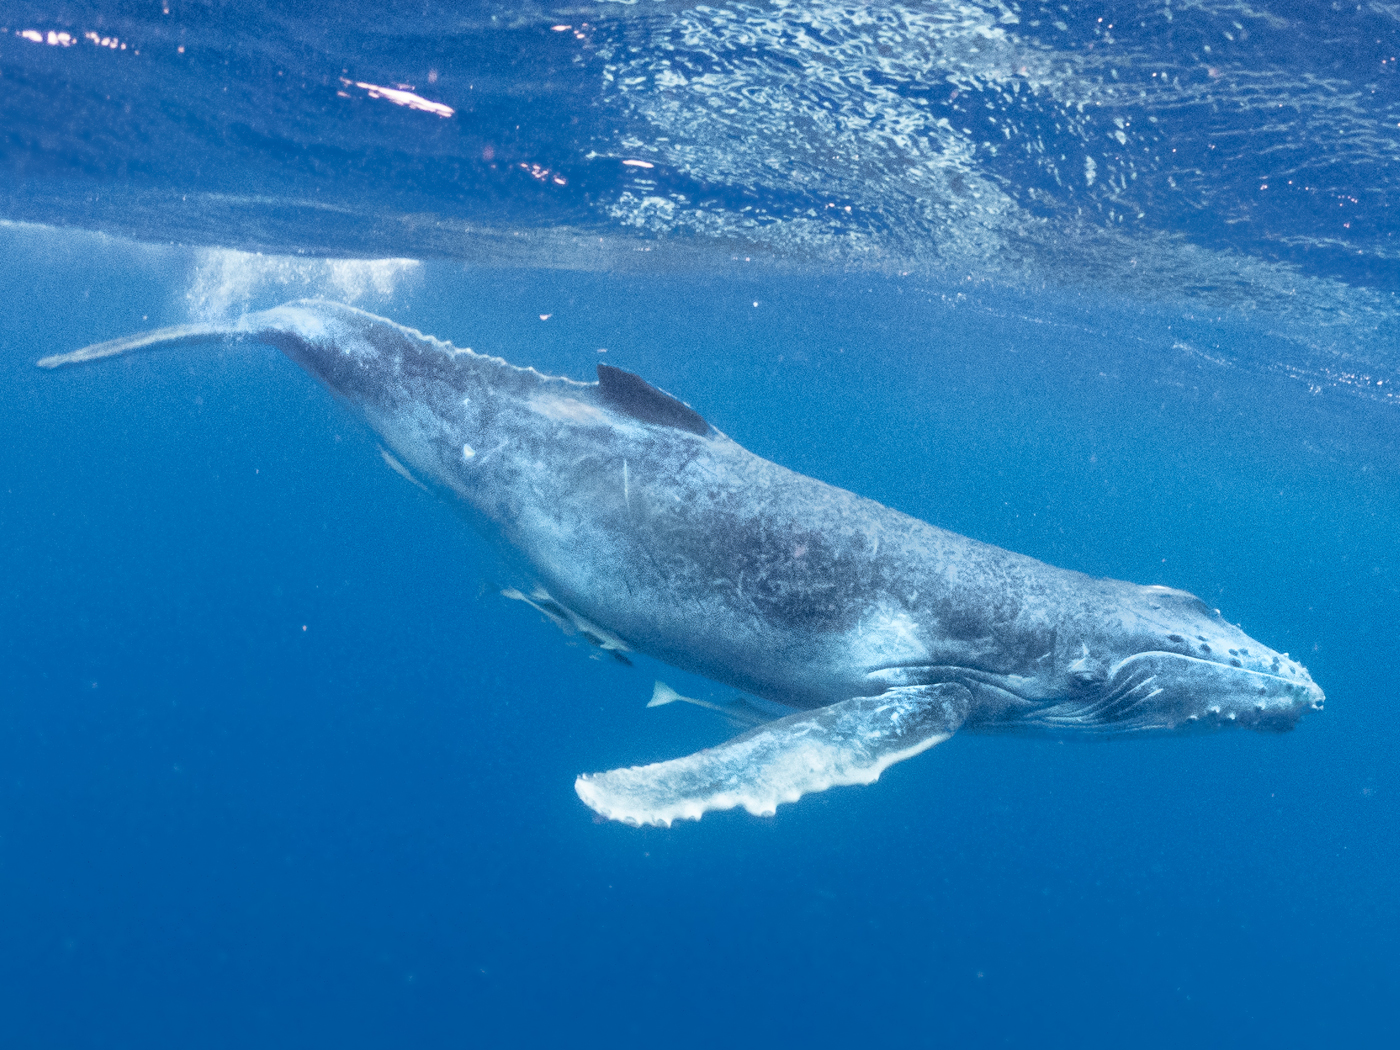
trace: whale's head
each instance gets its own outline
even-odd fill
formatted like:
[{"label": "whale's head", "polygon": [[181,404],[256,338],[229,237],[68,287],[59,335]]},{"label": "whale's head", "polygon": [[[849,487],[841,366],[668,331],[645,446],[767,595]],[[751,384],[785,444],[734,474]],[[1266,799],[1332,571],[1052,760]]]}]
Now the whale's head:
[{"label": "whale's head", "polygon": [[1267,731],[1287,731],[1308,711],[1322,709],[1325,695],[1299,662],[1249,637],[1194,595],[1167,587],[1124,584],[1094,628],[1078,632],[1057,656],[1060,699],[1035,711],[1029,720],[1042,727],[1114,732],[1173,731],[1239,726]]}]

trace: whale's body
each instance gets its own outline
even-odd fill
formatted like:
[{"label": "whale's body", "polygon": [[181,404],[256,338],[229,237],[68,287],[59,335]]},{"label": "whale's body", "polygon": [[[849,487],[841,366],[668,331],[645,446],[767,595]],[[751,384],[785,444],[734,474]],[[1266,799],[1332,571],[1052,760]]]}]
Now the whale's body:
[{"label": "whale's body", "polygon": [[688,407],[626,372],[601,366],[597,384],[552,377],[446,344],[378,317],[337,304],[306,300],[245,317],[235,324],[191,326],[120,340],[39,363],[50,367],[171,344],[247,338],[279,347],[362,414],[413,477],[453,498],[513,559],[530,591],[510,591],[613,652],[638,651],[795,711],[716,748],[669,762],[579,778],[578,792],[595,810],[630,823],[661,823],[739,804],[757,813],[834,784],[871,782],[890,764],[940,742],[957,730],[1137,733],[1241,725],[1264,729],[1290,729],[1305,708],[1320,708],[1324,696],[1301,665],[1255,641],[1186,592],[1085,576],[954,534],[757,457],[718,431]]}]

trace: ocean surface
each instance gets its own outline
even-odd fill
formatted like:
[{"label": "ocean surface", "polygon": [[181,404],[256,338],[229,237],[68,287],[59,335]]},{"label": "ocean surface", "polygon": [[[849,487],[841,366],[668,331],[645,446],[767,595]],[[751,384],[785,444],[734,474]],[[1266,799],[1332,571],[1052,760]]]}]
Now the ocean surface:
[{"label": "ocean surface", "polygon": [[[0,928],[0,1045],[16,1048],[630,1046],[1375,1047],[1394,1039],[1400,976],[1400,14],[1395,3],[654,2],[331,4],[0,1]],[[683,755],[733,735],[725,721],[687,704],[646,709],[654,680],[720,701],[729,691],[645,660],[625,668],[500,595],[501,563],[455,511],[386,468],[374,433],[271,347],[196,347],[45,373],[35,359],[156,326],[223,319],[306,295],[341,300],[520,365],[588,380],[600,360],[643,374],[755,453],[942,526],[1070,569],[1193,591],[1265,644],[1303,660],[1329,699],[1290,733],[1064,741],[964,733],[860,788],[831,789],[759,819],[741,811],[645,830],[596,820],[572,790],[576,774]]]}]

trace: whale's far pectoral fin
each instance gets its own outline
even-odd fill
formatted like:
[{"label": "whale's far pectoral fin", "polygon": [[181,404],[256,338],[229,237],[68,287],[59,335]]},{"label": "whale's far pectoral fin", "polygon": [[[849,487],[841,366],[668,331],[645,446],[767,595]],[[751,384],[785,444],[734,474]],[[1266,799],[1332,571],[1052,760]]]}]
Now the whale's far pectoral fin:
[{"label": "whale's far pectoral fin", "polygon": [[967,689],[957,683],[893,688],[878,696],[857,698],[783,718],[750,731],[718,746],[679,759],[578,777],[575,790],[587,805],[605,817],[636,826],[648,824],[668,827],[676,819],[699,819],[705,812],[742,806],[754,815],[772,815],[778,805],[835,786],[873,783],[887,767],[944,741],[962,724],[972,699]]}]

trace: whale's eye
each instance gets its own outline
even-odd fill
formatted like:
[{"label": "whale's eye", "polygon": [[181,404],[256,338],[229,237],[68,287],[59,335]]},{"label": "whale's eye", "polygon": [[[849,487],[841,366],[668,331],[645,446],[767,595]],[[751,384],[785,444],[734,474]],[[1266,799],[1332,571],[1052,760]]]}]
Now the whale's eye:
[{"label": "whale's eye", "polygon": [[1169,641],[1180,644],[1185,644],[1185,640],[1182,636],[1175,634],[1167,635]]},{"label": "whale's eye", "polygon": [[1211,648],[1206,644],[1202,643],[1198,648],[1203,652],[1209,654],[1212,652]]}]

